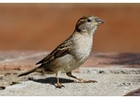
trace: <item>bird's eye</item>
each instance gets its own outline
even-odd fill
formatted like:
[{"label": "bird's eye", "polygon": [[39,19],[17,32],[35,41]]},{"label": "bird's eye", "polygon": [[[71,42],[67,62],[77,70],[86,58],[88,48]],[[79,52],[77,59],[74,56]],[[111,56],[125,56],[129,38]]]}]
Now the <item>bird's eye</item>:
[{"label": "bird's eye", "polygon": [[91,22],[91,19],[88,19],[87,22]]}]

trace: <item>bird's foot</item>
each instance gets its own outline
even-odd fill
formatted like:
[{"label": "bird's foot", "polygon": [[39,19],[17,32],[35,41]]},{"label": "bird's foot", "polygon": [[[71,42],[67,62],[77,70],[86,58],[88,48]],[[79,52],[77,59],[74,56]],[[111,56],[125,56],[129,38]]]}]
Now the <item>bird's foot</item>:
[{"label": "bird's foot", "polygon": [[88,80],[78,79],[78,82],[77,80],[74,82],[79,83],[97,83],[97,81],[95,80]]},{"label": "bird's foot", "polygon": [[65,87],[65,86],[61,84],[57,84],[56,87],[56,88],[60,88]]},{"label": "bird's foot", "polygon": [[83,83],[97,83],[97,81],[95,80],[84,80]]}]

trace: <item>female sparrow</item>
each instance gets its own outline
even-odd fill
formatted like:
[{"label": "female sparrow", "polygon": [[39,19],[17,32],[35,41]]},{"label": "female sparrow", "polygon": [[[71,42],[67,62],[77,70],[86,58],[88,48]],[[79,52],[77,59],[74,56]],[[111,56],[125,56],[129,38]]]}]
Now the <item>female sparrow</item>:
[{"label": "female sparrow", "polygon": [[84,16],[80,18],[76,24],[75,29],[71,36],[67,39],[64,41],[58,46],[49,54],[44,58],[37,63],[35,65],[40,64],[40,66],[19,75],[17,76],[23,76],[29,74],[33,72],[40,72],[50,74],[56,74],[56,80],[57,84],[56,87],[58,88],[65,87],[59,83],[59,79],[58,77],[62,71],[63,72],[66,73],[68,76],[76,79],[80,82],[84,82],[86,83],[91,82],[95,82],[94,80],[90,80],[88,81],[78,78],[77,77],[72,75],[72,71],[77,68],[85,62],[89,56],[91,52],[92,48],[93,40],[93,36],[95,32],[100,24],[104,23],[104,20],[101,19],[95,16]]}]

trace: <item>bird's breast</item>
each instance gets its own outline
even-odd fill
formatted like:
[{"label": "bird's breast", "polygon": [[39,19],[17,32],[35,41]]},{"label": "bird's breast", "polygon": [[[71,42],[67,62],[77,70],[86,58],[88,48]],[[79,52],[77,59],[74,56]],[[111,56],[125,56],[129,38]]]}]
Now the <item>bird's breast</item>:
[{"label": "bird's breast", "polygon": [[80,36],[76,36],[76,38],[74,40],[74,44],[75,46],[73,48],[73,53],[75,54],[73,54],[79,63],[80,64],[84,63],[89,56],[91,52],[92,48],[93,40],[93,36],[91,35],[78,35]]},{"label": "bird's breast", "polygon": [[57,59],[57,63],[58,61],[59,66],[61,66],[61,71],[64,72],[69,72],[79,67],[80,66],[86,61],[90,54],[92,47],[92,40],[93,42],[92,38],[93,40],[92,36],[85,35],[87,36],[82,35],[80,36],[76,36],[72,38],[73,45],[72,43],[72,45],[70,54],[68,54],[62,57]]}]

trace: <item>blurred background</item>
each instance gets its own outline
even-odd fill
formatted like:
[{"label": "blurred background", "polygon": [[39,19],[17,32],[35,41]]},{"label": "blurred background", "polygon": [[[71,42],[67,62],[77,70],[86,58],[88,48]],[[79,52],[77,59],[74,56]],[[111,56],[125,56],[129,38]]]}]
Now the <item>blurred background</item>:
[{"label": "blurred background", "polygon": [[96,32],[94,39],[93,51],[96,52],[140,52],[140,44],[139,46],[140,40],[140,4],[84,4],[49,4],[45,3],[47,4],[0,4],[0,50],[41,50],[50,51],[52,50],[59,44],[71,35],[75,27],[77,20],[81,17],[85,15],[95,15],[105,20],[105,23],[100,26]]}]

